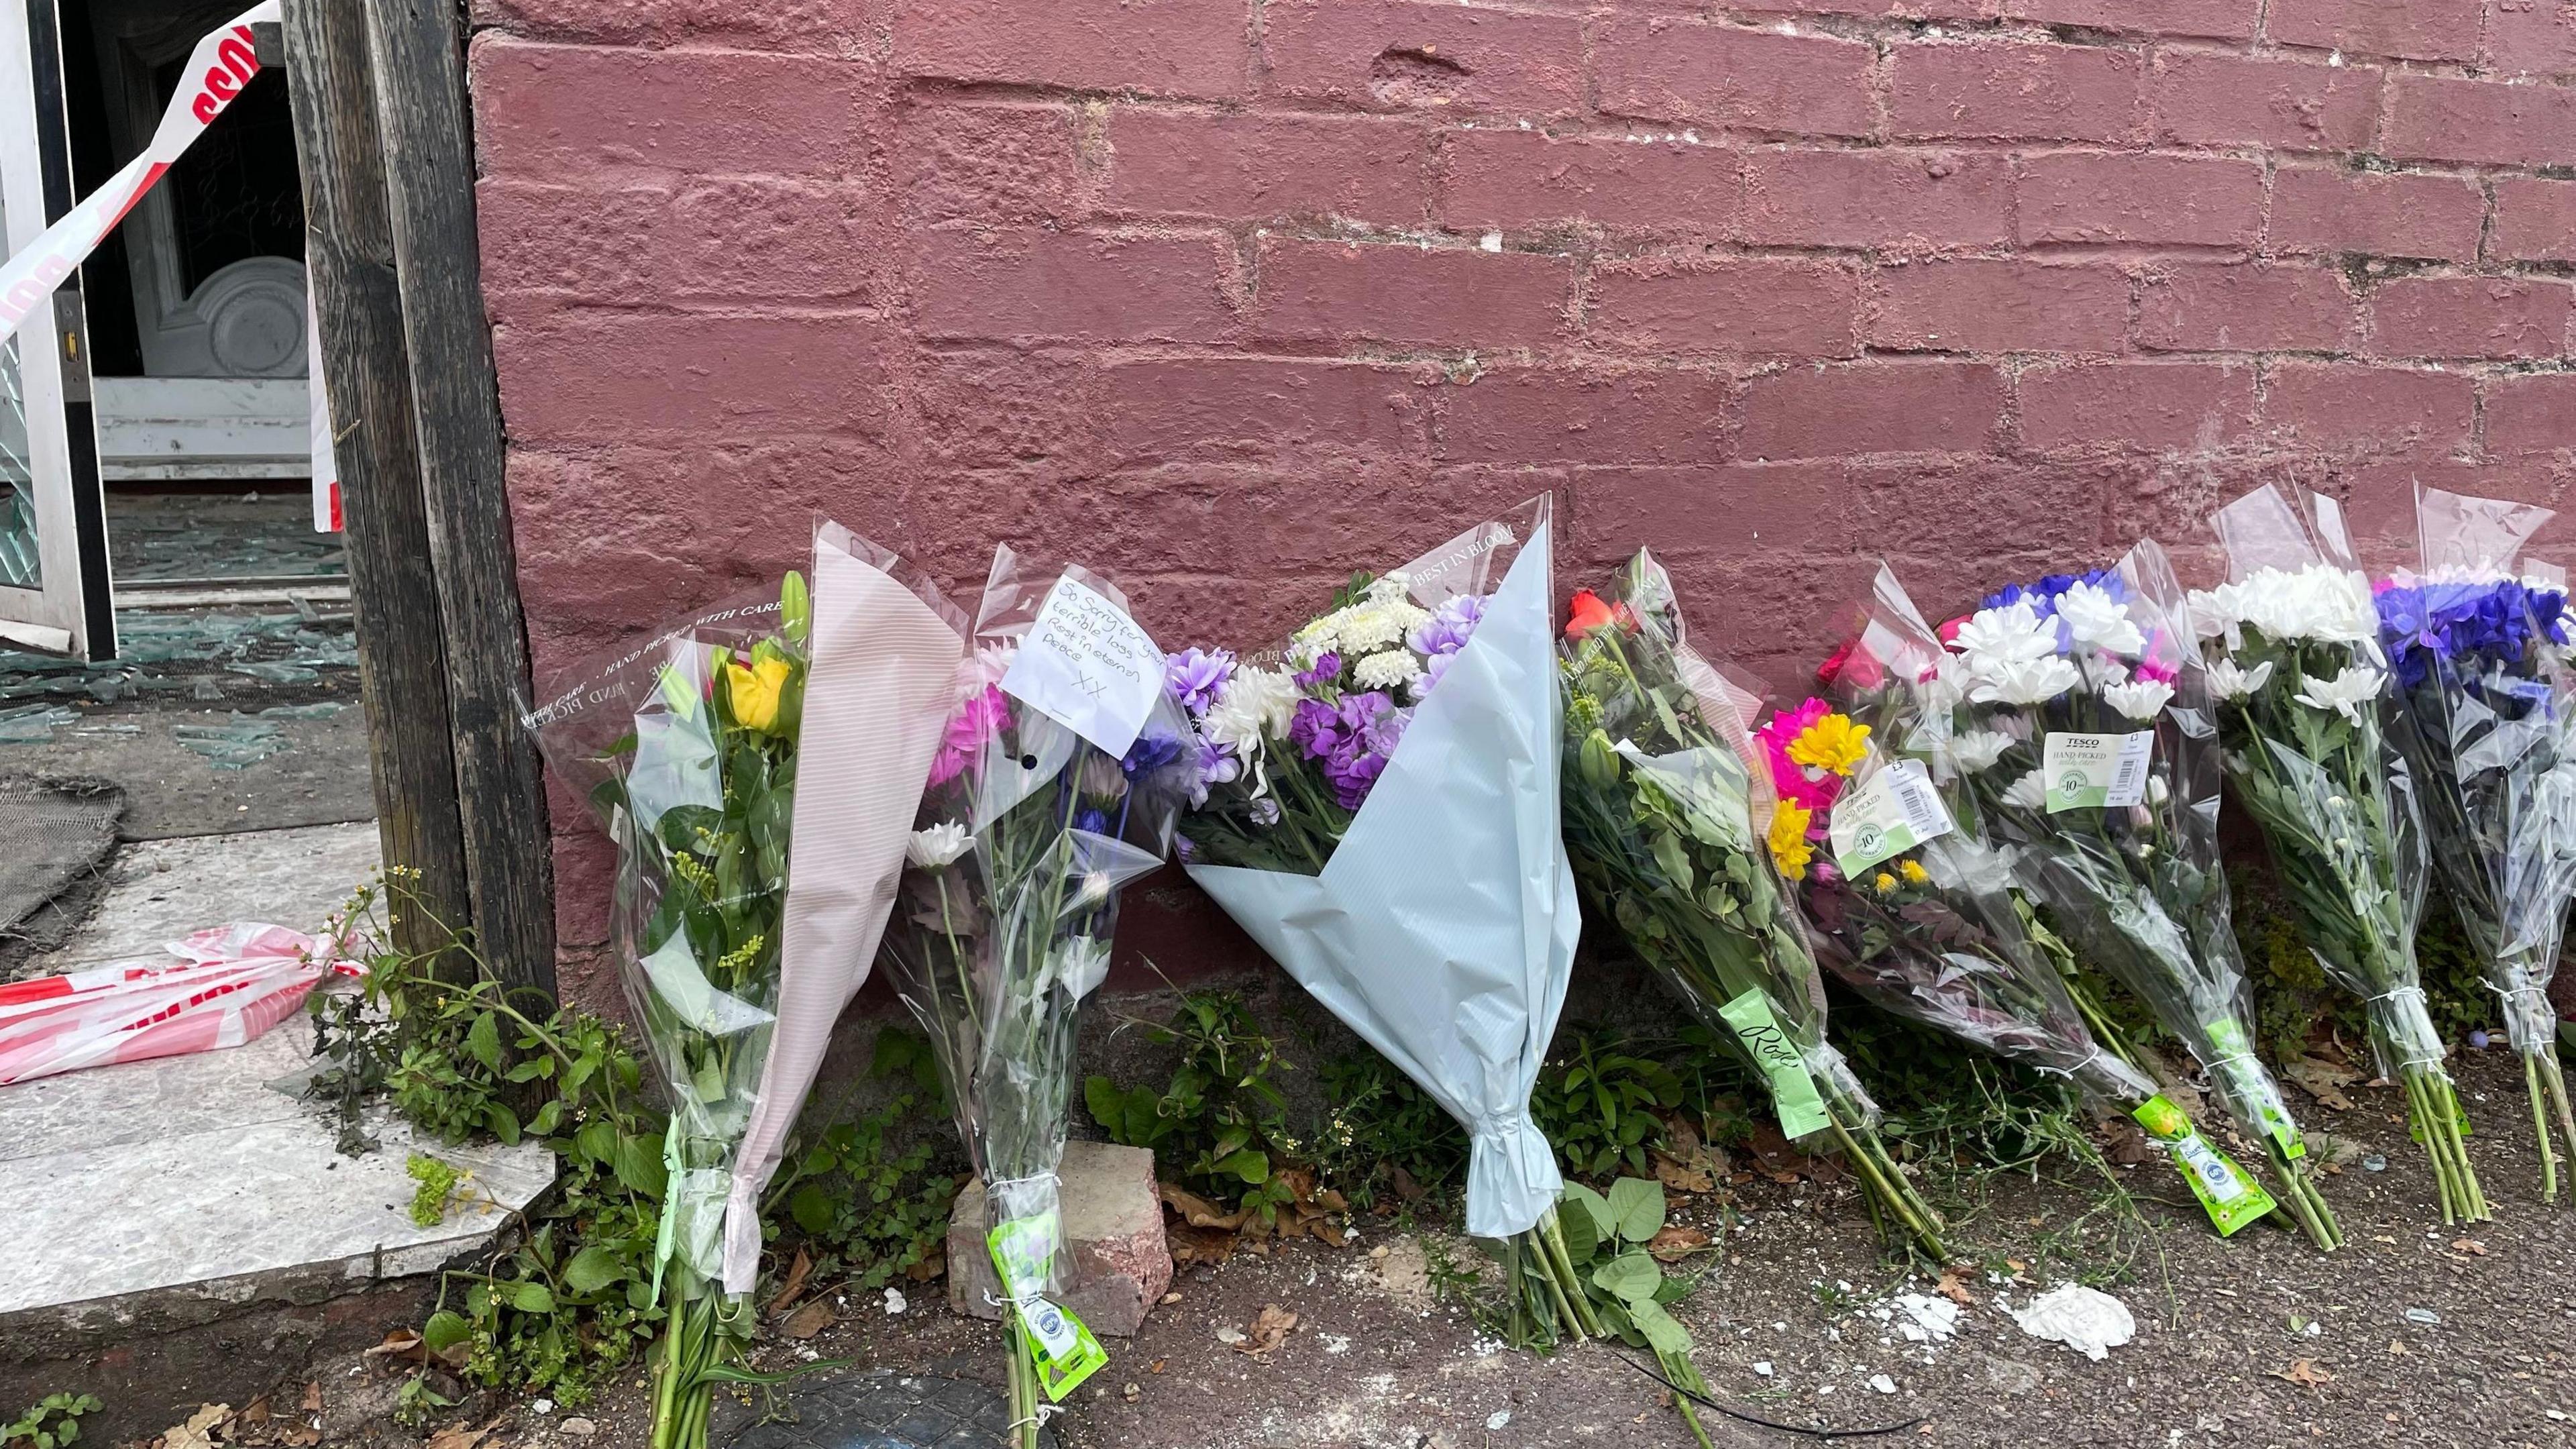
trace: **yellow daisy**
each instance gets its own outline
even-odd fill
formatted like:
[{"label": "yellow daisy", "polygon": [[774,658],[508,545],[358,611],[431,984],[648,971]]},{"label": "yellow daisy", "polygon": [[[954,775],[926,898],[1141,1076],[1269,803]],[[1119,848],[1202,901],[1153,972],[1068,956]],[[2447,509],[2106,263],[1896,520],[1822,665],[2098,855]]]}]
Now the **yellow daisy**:
[{"label": "yellow daisy", "polygon": [[1907,859],[1900,862],[1898,869],[1907,882],[1918,885],[1927,883],[1929,879],[1928,871],[1916,860]]},{"label": "yellow daisy", "polygon": [[1803,879],[1814,849],[1807,837],[1813,813],[1791,799],[1778,800],[1768,834],[1768,845],[1782,874],[1793,881]]},{"label": "yellow daisy", "polygon": [[1819,718],[1789,744],[1786,754],[1796,763],[1848,776],[1866,756],[1866,742],[1871,730],[1868,726],[1857,724],[1847,715],[1835,713]]}]

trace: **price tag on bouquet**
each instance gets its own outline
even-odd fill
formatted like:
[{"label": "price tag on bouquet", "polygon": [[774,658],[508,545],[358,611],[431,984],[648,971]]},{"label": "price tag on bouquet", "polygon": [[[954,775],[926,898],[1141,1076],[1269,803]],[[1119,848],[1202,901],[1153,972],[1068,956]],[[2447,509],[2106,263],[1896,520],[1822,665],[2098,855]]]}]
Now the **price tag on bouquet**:
[{"label": "price tag on bouquet", "polygon": [[2160,1094],[2140,1105],[2132,1115],[2148,1135],[2165,1147],[2222,1236],[2228,1236],[2274,1209],[2275,1201],[2246,1171],[2208,1142],[2171,1100]]},{"label": "price tag on bouquet", "polygon": [[1068,575],[1060,577],[1042,604],[1000,684],[1001,690],[1077,733],[1113,757],[1122,757],[1132,748],[1163,688],[1165,663],[1161,650],[1124,610],[1102,594]]},{"label": "price tag on bouquet", "polygon": [[2117,734],[2102,734],[2053,731],[2044,736],[2042,769],[2048,813],[2057,813],[2075,809],[2132,806],[2143,803],[2155,736],[2151,730]]},{"label": "price tag on bouquet", "polygon": [[1828,830],[1836,864],[1850,877],[1956,828],[1921,762],[1910,760],[1895,760],[1877,771],[1834,804]]}]

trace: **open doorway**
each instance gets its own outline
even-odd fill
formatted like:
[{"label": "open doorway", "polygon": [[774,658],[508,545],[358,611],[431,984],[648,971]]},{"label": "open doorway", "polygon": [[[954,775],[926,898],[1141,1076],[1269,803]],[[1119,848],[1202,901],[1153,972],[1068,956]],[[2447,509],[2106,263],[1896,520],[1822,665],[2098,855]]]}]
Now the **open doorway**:
[{"label": "open doorway", "polygon": [[[313,531],[309,498],[311,473],[303,213],[285,75],[264,69],[112,233],[83,269],[98,458],[115,588],[124,601],[169,592],[273,593],[345,573],[338,536]],[[82,195],[96,189],[144,147],[179,85],[191,47],[237,12],[242,0],[54,0],[61,36],[64,112],[75,181]]]}]

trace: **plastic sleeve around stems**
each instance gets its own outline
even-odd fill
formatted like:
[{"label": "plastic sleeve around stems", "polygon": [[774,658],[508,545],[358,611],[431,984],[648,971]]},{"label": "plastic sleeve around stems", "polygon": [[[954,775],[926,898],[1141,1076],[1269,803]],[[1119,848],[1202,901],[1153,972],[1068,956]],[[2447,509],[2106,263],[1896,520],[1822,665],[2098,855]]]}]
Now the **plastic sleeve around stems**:
[{"label": "plastic sleeve around stems", "polygon": [[2547,1000],[2576,878],[2576,677],[2556,633],[2564,628],[2564,576],[2528,579],[2521,548],[2554,514],[2545,508],[2418,488],[2420,575],[2400,575],[2380,587],[2381,622],[2399,691],[2390,731],[2421,784],[2426,826],[2444,885],[2480,954],[2488,985],[2497,995],[2510,1042],[2524,1056],[2554,1049],[2555,1015]]},{"label": "plastic sleeve around stems", "polygon": [[929,1035],[948,1087],[960,1135],[987,1190],[986,1231],[1015,1220],[1034,1224],[1040,1247],[1026,1255],[1020,1291],[1057,1291],[1062,1233],[1055,1175],[1065,1143],[1079,1007],[1107,972],[1119,890],[1161,864],[1181,794],[1177,767],[1187,724],[1161,695],[1129,755],[1116,758],[999,687],[1009,659],[1059,577],[1073,577],[1123,609],[1124,597],[1107,581],[1069,565],[1053,570],[1032,566],[1006,548],[998,551],[975,622],[977,657],[960,673],[957,704],[916,821],[919,831],[882,956],[900,997]]},{"label": "plastic sleeve around stems", "polygon": [[1599,595],[1615,607],[1610,624],[1559,642],[1567,714],[1566,837],[1590,906],[1613,919],[1642,958],[1706,1028],[1732,1045],[1739,1039],[1720,1008],[1748,992],[1757,992],[1845,1127],[1876,1125],[1879,1109],[1826,1040],[1822,981],[1793,902],[1762,840],[1775,796],[1751,733],[1754,699],[1690,646],[1670,578],[1649,552],[1641,550]]}]

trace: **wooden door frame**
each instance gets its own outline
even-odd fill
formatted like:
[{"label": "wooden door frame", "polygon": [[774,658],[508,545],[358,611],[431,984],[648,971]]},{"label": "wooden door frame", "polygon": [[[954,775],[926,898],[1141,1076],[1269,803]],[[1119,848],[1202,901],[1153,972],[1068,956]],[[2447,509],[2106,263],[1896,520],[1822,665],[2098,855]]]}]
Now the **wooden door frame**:
[{"label": "wooden door frame", "polygon": [[398,930],[405,949],[437,949],[440,924],[466,926],[489,971],[507,982],[554,989],[551,833],[535,741],[519,722],[530,670],[504,479],[504,442],[488,322],[481,291],[461,5],[450,0],[284,0],[282,46],[294,116],[321,353],[308,371],[330,403],[381,839],[387,865],[421,873],[406,882],[423,906]]}]

